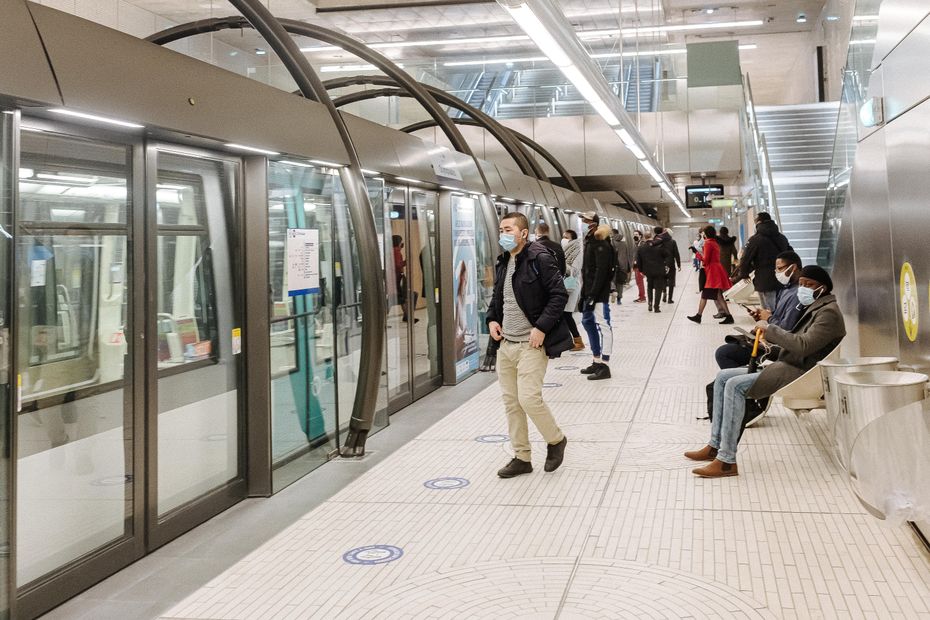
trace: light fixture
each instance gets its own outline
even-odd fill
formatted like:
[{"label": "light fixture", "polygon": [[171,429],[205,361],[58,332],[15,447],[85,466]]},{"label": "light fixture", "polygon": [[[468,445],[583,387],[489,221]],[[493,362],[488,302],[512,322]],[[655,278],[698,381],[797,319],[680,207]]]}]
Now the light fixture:
[{"label": "light fixture", "polygon": [[266,149],[233,143],[227,143],[226,146],[233,149],[241,150],[263,154],[273,156],[279,155],[280,153]]},{"label": "light fixture", "polygon": [[364,175],[371,175],[376,176],[379,174],[378,172],[362,168],[361,171]]},{"label": "light fixture", "polygon": [[826,17],[826,21],[828,21],[832,22],[837,21],[840,19],[839,16],[835,15],[829,15]]},{"label": "light fixture", "polygon": [[715,8],[708,8],[704,10],[705,13],[709,15],[713,14],[716,10]]},{"label": "light fixture", "polygon": [[18,172],[18,179],[24,179],[31,178],[34,174],[34,169],[26,168],[20,168]]},{"label": "light fixture", "polygon": [[294,166],[308,168],[313,168],[314,166],[308,163],[304,162],[300,162],[289,160],[278,160],[278,163]]},{"label": "light fixture", "polygon": [[619,128],[615,131],[625,146],[627,147],[637,160],[644,160],[648,158],[645,153],[632,136],[625,128]]},{"label": "light fixture", "polygon": [[858,40],[851,40],[848,45],[867,45],[874,44],[878,41],[875,39],[862,39]]},{"label": "light fixture", "polygon": [[[542,62],[550,60],[544,56],[526,56],[524,57],[500,57],[475,60],[450,61],[442,63],[444,67],[478,66],[504,64],[511,64],[525,62]],[[687,53],[687,48],[664,48],[660,49],[632,51],[628,52],[607,52],[590,54],[591,58],[598,60],[605,59],[636,57],[644,57],[678,55],[683,55]],[[738,50],[757,50],[758,44],[739,44]]]},{"label": "light fixture", "polygon": [[78,183],[88,185],[92,185],[98,181],[98,177],[94,176],[71,175],[67,174],[61,174],[37,173],[35,178],[65,183]]},{"label": "light fixture", "polygon": [[654,181],[659,182],[664,182],[664,177],[648,160],[642,160],[638,162],[646,171]]},{"label": "light fixture", "polygon": [[446,190],[449,191],[456,191],[454,192],[464,191],[459,188],[452,187],[450,186],[440,185],[440,189]]},{"label": "light fixture", "polygon": [[74,117],[87,120],[109,124],[121,127],[140,129],[146,126],[136,123],[119,120],[107,117],[60,108],[55,108],[48,111],[52,113]]},{"label": "light fixture", "polygon": [[320,67],[320,72],[324,73],[335,72],[367,71],[375,70],[378,68],[371,64],[351,64],[347,65],[324,65]]},{"label": "light fixture", "polygon": [[256,48],[255,50],[255,54],[261,56],[263,56],[267,54],[266,50],[262,48]]},{"label": "light fixture", "polygon": [[853,22],[870,22],[879,20],[879,15],[859,15],[852,18]]},{"label": "light fixture", "polygon": [[310,160],[311,163],[320,166],[331,168],[341,168],[346,166],[343,164],[337,163],[321,160],[313,159],[315,160]]},{"label": "light fixture", "polygon": [[618,35],[633,36],[685,31],[755,27],[764,25],[764,20],[746,20],[742,21],[716,22],[655,26],[651,26],[584,31],[577,33],[580,39],[591,39],[611,37]]},{"label": "light fixture", "polygon": [[807,22],[807,18],[805,14],[803,13],[799,13],[796,19],[797,24],[798,23],[805,23]]},{"label": "light fixture", "polygon": [[414,179],[407,177],[398,176],[397,179],[400,181],[410,183],[423,184],[424,182]]}]

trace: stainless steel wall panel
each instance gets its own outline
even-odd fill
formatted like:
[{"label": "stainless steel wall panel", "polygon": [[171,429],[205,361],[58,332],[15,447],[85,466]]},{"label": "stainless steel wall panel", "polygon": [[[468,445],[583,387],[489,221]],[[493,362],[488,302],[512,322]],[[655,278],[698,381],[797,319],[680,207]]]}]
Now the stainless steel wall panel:
[{"label": "stainless steel wall panel", "polygon": [[880,25],[873,54],[872,67],[878,66],[887,55],[910,33],[912,29],[930,13],[930,7],[925,0],[882,0],[879,12]]},{"label": "stainless steel wall panel", "polygon": [[536,192],[533,191],[532,184],[533,180],[519,172],[497,164],[497,169],[503,182],[505,188],[505,192],[504,196],[526,202],[536,202]]},{"label": "stainless steel wall panel", "polygon": [[843,211],[844,215],[840,230],[834,266],[831,276],[834,282],[834,291],[840,308],[843,313],[847,334],[841,345],[841,356],[849,358],[858,357],[866,354],[861,345],[859,335],[860,331],[854,243],[855,226],[851,212],[851,198],[847,192],[846,206]]},{"label": "stainless steel wall panel", "polygon": [[536,119],[534,126],[534,139],[541,144],[572,173],[580,176],[585,174],[585,150],[583,146],[585,135],[585,126],[584,117],[553,117]]},{"label": "stainless steel wall panel", "polygon": [[689,116],[689,133],[690,165],[687,172],[714,171],[721,173],[736,173],[742,169],[739,119],[738,112],[723,110],[694,110]]},{"label": "stainless steel wall panel", "polygon": [[491,193],[500,196],[505,196],[507,190],[499,172],[497,166],[485,160],[479,160],[479,164],[483,171],[490,187]]},{"label": "stainless steel wall panel", "polygon": [[3,27],[3,33],[0,37],[0,96],[53,105],[61,105],[61,100],[52,71],[49,65],[25,0],[3,0],[0,4],[0,23]]},{"label": "stainless steel wall panel", "polygon": [[286,153],[347,164],[348,158],[342,140],[324,106],[270,87],[119,32],[46,7],[30,5],[40,34],[50,57],[67,107],[146,124],[184,133],[266,148]]},{"label": "stainless steel wall panel", "polygon": [[[886,149],[884,132],[879,132],[860,143],[857,152],[849,191],[853,229],[856,233],[853,255],[856,273],[856,286],[859,293],[857,307],[860,348],[864,355],[896,356],[898,348],[898,340],[896,315],[898,283],[889,273],[896,273],[896,262],[892,254],[892,219],[895,213],[890,213],[888,186],[889,182],[885,165]],[[898,210],[900,206],[896,198],[894,209]],[[842,307],[843,312],[847,312],[854,309]]]},{"label": "stainless steel wall panel", "polygon": [[[885,266],[882,278],[893,287],[892,296],[896,309],[893,315],[884,314],[880,318],[889,328],[892,324],[899,334],[900,357],[903,364],[926,370],[930,368],[930,349],[926,346],[930,339],[930,301],[928,297],[928,283],[930,279],[930,254],[927,250],[930,228],[927,205],[930,194],[930,166],[927,155],[930,151],[930,102],[925,102],[886,126],[884,130],[859,143],[859,150],[878,136],[883,136],[886,143],[883,155],[887,160],[888,182],[890,197],[893,262],[890,268]],[[920,314],[917,342],[909,342],[901,326],[898,281],[901,266],[905,261],[910,262],[915,272]],[[886,293],[882,291],[872,291],[862,284],[862,267],[857,260],[857,278],[860,282],[860,314],[863,303],[862,298]],[[860,227],[857,219],[855,243],[857,247],[863,242],[870,243],[871,232]],[[861,321],[867,329],[879,329],[877,317],[869,323],[860,315]],[[879,159],[875,165],[882,163]]]},{"label": "stainless steel wall panel", "polygon": [[[630,152],[625,148],[617,135],[600,116],[584,116],[584,128],[583,133],[562,135],[561,140],[570,142],[578,150],[584,150],[584,175],[588,176],[603,175],[615,175],[636,174],[637,169],[636,160]],[[573,174],[581,176],[576,169],[566,164],[566,168]],[[543,146],[550,148],[549,142],[543,142]],[[647,144],[652,145],[651,141],[647,139]]]},{"label": "stainless steel wall panel", "polygon": [[883,73],[883,89],[885,93],[884,107],[886,123],[891,121],[930,96],[930,83],[926,78],[930,73],[930,56],[927,52],[930,47],[930,17],[921,22],[919,26],[886,57],[882,65]]},{"label": "stainless steel wall panel", "polygon": [[690,172],[689,131],[689,116],[687,112],[679,111],[669,111],[661,113],[662,150],[659,154],[659,161],[664,164],[664,170],[670,172]]},{"label": "stainless steel wall panel", "polygon": [[[404,175],[404,169],[401,165],[394,147],[394,136],[397,132],[367,120],[350,114],[342,113],[343,118],[358,152],[362,167],[376,172],[400,176]],[[419,138],[412,137],[419,142]]]}]

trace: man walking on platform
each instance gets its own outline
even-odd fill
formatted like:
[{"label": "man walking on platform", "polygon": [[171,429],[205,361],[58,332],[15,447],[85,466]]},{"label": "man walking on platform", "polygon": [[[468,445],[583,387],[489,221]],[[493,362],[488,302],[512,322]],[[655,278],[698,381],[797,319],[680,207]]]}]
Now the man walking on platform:
[{"label": "man walking on platform", "polygon": [[589,226],[589,231],[585,238],[582,274],[582,290],[580,308],[582,315],[582,324],[588,336],[593,356],[592,364],[581,371],[590,380],[602,380],[611,378],[609,363],[612,347],[612,332],[610,312],[610,290],[617,264],[616,255],[610,240],[611,228],[607,225],[599,225],[599,217],[593,210],[582,214],[581,219]]},{"label": "man walking on platform", "polygon": [[497,262],[494,292],[486,318],[491,337],[501,343],[497,358],[497,370],[508,422],[509,434],[515,457],[497,473],[502,479],[532,473],[531,450],[528,434],[527,417],[531,419],[547,443],[546,473],[554,471],[562,464],[567,440],[541,395],[549,358],[556,358],[573,347],[571,333],[562,319],[568,296],[555,258],[543,244],[528,241],[529,223],[522,213],[506,213],[501,220],[499,243],[504,250]]},{"label": "man walking on platform", "polygon": [[676,270],[681,271],[681,261],[677,243],[673,239],[669,230],[661,227],[655,227],[654,230],[656,240],[661,242],[667,253],[666,258],[666,289],[662,293],[662,302],[674,303],[673,296],[674,290],[676,283]]},{"label": "man walking on platform", "polygon": [[740,280],[748,280],[750,273],[754,272],[753,283],[755,291],[759,293],[762,307],[771,311],[775,309],[777,292],[781,287],[775,276],[775,265],[776,257],[781,253],[792,249],[786,237],[781,233],[769,214],[765,212],[760,212],[755,216],[756,233],[748,240],[741,259],[738,276],[733,279],[734,284]]},{"label": "man walking on platform", "polygon": [[536,227],[536,241],[541,243],[553,253],[556,259],[560,273],[564,276],[567,275],[567,269],[565,253],[561,244],[549,238],[550,229],[547,223],[540,222]]},{"label": "man walking on platform", "polygon": [[[637,303],[641,303],[646,301],[645,279],[638,265],[635,260],[636,254],[634,251],[634,259],[633,270],[638,293],[637,299],[633,300]],[[634,245],[637,249],[643,242],[642,232],[636,230],[633,234]]]},{"label": "man walking on platform", "polygon": [[661,298],[666,289],[666,280],[668,252],[663,241],[659,239],[652,238],[652,231],[647,231],[646,235],[647,239],[639,248],[637,254],[637,262],[640,269],[646,276],[648,288],[648,309],[657,313],[661,312],[660,307]]}]

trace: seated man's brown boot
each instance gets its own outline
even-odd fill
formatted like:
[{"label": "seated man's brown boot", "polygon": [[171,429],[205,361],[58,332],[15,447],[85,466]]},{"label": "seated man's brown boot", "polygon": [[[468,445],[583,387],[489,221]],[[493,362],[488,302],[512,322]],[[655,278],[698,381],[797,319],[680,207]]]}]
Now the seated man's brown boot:
[{"label": "seated man's brown boot", "polygon": [[581,351],[585,349],[584,343],[581,337],[573,337],[573,346],[572,351]]},{"label": "seated man's brown boot", "polygon": [[719,450],[708,445],[701,449],[694,451],[685,452],[684,456],[692,460],[699,461],[709,461],[714,460]]},{"label": "seated man's brown boot", "polygon": [[692,470],[692,473],[698,476],[706,478],[716,478],[734,476],[738,475],[738,469],[736,464],[731,464],[715,459],[706,466]]}]

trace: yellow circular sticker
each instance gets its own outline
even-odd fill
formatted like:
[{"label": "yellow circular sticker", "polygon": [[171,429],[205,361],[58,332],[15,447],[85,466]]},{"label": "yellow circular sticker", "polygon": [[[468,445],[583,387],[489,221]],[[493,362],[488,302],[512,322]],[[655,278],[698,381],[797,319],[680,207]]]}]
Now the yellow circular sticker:
[{"label": "yellow circular sticker", "polygon": [[919,311],[918,296],[916,284],[916,278],[912,267],[909,262],[905,262],[901,269],[899,286],[902,318],[906,334],[909,340],[913,342],[917,339],[919,320]]}]

